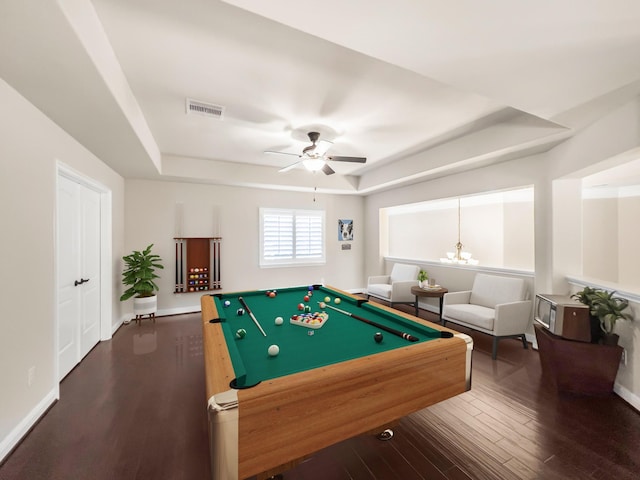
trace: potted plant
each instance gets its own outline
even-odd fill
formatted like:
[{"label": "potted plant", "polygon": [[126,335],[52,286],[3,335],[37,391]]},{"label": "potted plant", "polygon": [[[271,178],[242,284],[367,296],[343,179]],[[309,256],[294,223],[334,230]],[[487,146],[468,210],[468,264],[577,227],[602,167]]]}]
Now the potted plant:
[{"label": "potted plant", "polygon": [[427,281],[428,283],[428,278],[429,278],[427,273],[425,270],[421,269],[418,274],[417,279],[419,281],[421,289],[422,288],[424,288],[428,286]]},{"label": "potted plant", "polygon": [[614,296],[615,291],[610,292],[604,291],[598,291],[594,293],[593,300],[592,313],[598,317],[600,321],[600,326],[604,334],[603,343],[609,345],[618,345],[619,336],[613,332],[617,320],[621,319],[634,320],[631,315],[623,312],[628,306],[628,300]]},{"label": "potted plant", "polygon": [[162,259],[157,255],[150,252],[154,244],[150,244],[143,252],[137,251],[123,257],[125,264],[125,268],[122,274],[122,280],[124,285],[128,287],[120,297],[121,302],[134,296],[134,313],[137,317],[147,314],[155,314],[157,307],[157,298],[155,293],[159,288],[154,280],[160,277],[155,272],[156,269],[163,269]]},{"label": "potted plant", "polygon": [[601,332],[596,338],[595,342],[599,341],[597,337],[602,337],[602,343],[609,345],[617,345],[619,338],[617,334],[613,333],[616,321],[620,319],[624,319],[633,320],[632,316],[623,312],[628,306],[628,300],[614,296],[616,292],[614,291],[609,292],[601,289],[592,288],[587,286],[582,290],[571,296],[589,307],[590,314],[592,318],[592,342],[594,342],[594,337],[593,320],[597,319],[597,324]]}]

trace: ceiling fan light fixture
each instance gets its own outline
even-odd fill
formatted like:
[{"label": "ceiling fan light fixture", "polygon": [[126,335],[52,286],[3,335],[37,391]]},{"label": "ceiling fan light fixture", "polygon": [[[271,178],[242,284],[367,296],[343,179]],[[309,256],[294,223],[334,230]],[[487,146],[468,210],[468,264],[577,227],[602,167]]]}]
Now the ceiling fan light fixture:
[{"label": "ceiling fan light fixture", "polygon": [[325,161],[321,159],[306,159],[302,161],[304,167],[309,171],[313,172],[317,171],[322,170],[325,164]]}]

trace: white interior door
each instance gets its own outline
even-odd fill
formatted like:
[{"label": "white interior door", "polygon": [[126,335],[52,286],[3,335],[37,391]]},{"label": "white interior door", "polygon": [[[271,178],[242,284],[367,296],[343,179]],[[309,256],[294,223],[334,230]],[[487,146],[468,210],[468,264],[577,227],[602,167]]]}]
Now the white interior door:
[{"label": "white interior door", "polygon": [[100,227],[100,194],[63,176],[58,176],[57,229],[58,345],[59,379],[63,379],[100,339]]},{"label": "white interior door", "polygon": [[78,254],[80,266],[81,278],[88,281],[79,286],[80,294],[81,313],[79,330],[80,336],[80,359],[84,357],[98,342],[100,338],[100,276],[100,193],[81,186],[81,242]]}]

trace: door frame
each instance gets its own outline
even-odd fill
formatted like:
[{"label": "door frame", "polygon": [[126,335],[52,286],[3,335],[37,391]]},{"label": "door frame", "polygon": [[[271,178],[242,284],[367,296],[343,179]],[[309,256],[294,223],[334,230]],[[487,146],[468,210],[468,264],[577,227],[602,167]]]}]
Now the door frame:
[{"label": "door frame", "polygon": [[100,194],[100,332],[100,341],[112,339],[112,282],[113,274],[112,251],[112,192],[108,187],[67,165],[59,160],[56,161],[54,221],[54,295],[56,308],[54,323],[54,367],[56,382],[56,398],[60,399],[59,384],[58,339],[59,320],[57,308],[58,300],[58,226],[58,200],[59,178],[63,177]]}]

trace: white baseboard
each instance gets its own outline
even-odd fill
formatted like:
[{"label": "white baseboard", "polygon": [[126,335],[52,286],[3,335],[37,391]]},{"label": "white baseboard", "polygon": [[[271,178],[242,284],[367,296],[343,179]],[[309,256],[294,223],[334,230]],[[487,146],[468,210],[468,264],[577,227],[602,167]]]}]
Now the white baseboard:
[{"label": "white baseboard", "polygon": [[112,325],[112,329],[111,333],[112,337],[118,329],[130,319],[130,315],[126,315],[121,317],[119,321],[114,325]]},{"label": "white baseboard", "polygon": [[[191,313],[197,313],[201,312],[201,308],[199,304],[198,305],[165,309],[159,310],[156,313],[156,317],[165,316],[177,315]],[[135,316],[131,313],[127,313],[122,316],[119,322],[114,326],[112,330],[112,334],[123,324],[128,324],[134,321]]]},{"label": "white baseboard", "polygon": [[196,313],[201,312],[201,307],[199,303],[197,305],[160,310],[159,309],[155,316],[162,316],[175,315],[191,313]]},{"label": "white baseboard", "polygon": [[619,384],[615,382],[614,387],[614,392],[638,411],[640,411],[640,398],[635,394]]},{"label": "white baseboard", "polygon": [[22,439],[37,422],[40,418],[57,399],[57,389],[53,389],[38,403],[0,443],[0,462],[2,462],[8,455],[19,443]]}]

